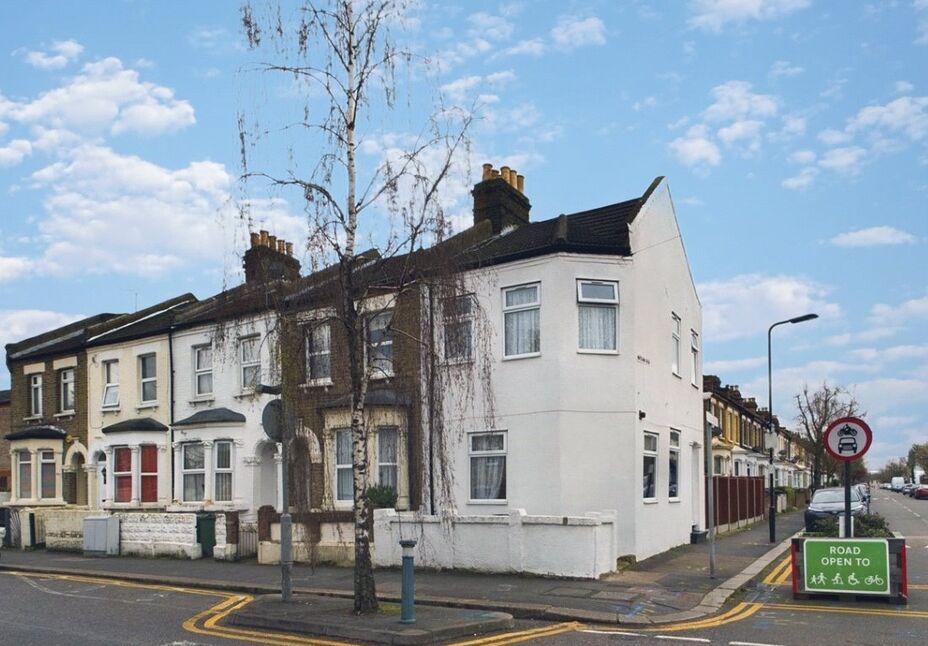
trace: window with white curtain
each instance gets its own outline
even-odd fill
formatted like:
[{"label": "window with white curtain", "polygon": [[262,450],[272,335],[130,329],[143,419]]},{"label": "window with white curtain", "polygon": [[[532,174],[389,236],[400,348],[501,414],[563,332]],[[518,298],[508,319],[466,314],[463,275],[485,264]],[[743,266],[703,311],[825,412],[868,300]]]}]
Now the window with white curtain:
[{"label": "window with white curtain", "polygon": [[104,382],[103,407],[118,407],[119,403],[119,363],[115,360],[109,360],[102,363]]},{"label": "window with white curtain", "polygon": [[470,471],[470,499],[477,501],[502,501],[506,499],[506,461],[507,455],[506,432],[473,433],[469,435]]},{"label": "window with white curtain", "polygon": [[203,500],[205,491],[205,446],[200,443],[188,443],[183,445],[182,466],[183,500],[187,502],[198,502]]},{"label": "window with white curtain", "polygon": [[398,432],[396,427],[380,427],[377,432],[378,450],[378,485],[391,487],[394,491],[398,491],[397,482],[398,452]]},{"label": "window with white curtain", "polygon": [[579,328],[579,349],[583,351],[604,352],[616,352],[617,345],[618,286],[616,282],[606,281],[578,280],[577,285]]},{"label": "window with white curtain", "polygon": [[679,477],[680,455],[680,433],[677,431],[670,431],[670,442],[668,470],[668,495],[671,500],[679,499]]},{"label": "window with white curtain", "polygon": [[336,466],[336,501],[353,501],[353,471],[352,448],[352,436],[351,429],[340,429],[335,432]]},{"label": "window with white curtain", "polygon": [[214,443],[215,457],[214,469],[215,473],[215,482],[213,499],[217,502],[228,502],[232,501],[232,480],[233,476],[232,461],[232,441],[223,440]]},{"label": "window with white curtain", "polygon": [[679,377],[680,371],[681,332],[681,319],[674,313],[672,313],[672,354],[671,358],[672,362],[672,372]]},{"label": "window with white curtain", "polygon": [[691,330],[691,382],[694,386],[698,385],[699,352],[699,338],[697,333]]},{"label": "window with white curtain", "polygon": [[514,357],[533,356],[540,354],[540,283],[503,289],[504,333],[504,356],[508,358]]},{"label": "window with white curtain", "polygon": [[658,448],[658,438],[657,434],[645,432],[644,437],[643,466],[643,496],[644,500],[656,500],[656,491]]}]

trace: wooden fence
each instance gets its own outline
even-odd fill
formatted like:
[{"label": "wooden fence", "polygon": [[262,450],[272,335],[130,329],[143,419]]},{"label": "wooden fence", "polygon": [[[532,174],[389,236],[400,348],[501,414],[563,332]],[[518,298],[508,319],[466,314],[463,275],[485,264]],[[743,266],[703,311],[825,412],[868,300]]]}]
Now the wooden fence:
[{"label": "wooden fence", "polygon": [[[713,476],[715,511],[715,526],[721,530],[763,517],[765,513],[767,504],[765,492],[765,479],[761,476]],[[708,485],[706,491],[706,520],[708,525]]]}]

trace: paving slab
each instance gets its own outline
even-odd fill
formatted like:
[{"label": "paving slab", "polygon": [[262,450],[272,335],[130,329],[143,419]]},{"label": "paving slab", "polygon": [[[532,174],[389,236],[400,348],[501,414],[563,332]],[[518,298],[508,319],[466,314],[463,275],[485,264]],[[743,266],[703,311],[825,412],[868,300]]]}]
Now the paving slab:
[{"label": "paving slab", "polygon": [[381,604],[380,612],[368,615],[354,614],[352,600],[310,595],[295,595],[289,603],[282,602],[277,595],[265,595],[231,615],[229,622],[235,626],[283,631],[325,637],[358,640],[366,642],[403,645],[431,644],[437,642],[467,636],[485,634],[511,629],[514,625],[513,616],[500,612],[441,607],[421,606],[415,607],[415,624],[400,624],[400,607],[394,604]]}]

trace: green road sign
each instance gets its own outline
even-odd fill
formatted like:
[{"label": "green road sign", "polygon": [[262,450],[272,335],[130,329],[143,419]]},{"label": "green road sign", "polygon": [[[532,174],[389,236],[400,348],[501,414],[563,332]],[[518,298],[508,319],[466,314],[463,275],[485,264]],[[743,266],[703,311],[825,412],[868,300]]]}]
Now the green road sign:
[{"label": "green road sign", "polygon": [[809,592],[820,592],[888,595],[890,591],[889,578],[889,552],[888,541],[884,539],[848,539],[810,538],[803,541],[804,571],[804,589]]}]

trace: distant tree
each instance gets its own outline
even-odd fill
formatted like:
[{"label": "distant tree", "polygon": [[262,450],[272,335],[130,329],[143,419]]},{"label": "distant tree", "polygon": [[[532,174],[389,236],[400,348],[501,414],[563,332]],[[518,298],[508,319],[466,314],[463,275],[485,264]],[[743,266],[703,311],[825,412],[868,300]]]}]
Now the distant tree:
[{"label": "distant tree", "polygon": [[837,472],[837,462],[826,453],[823,440],[825,431],[831,422],[844,416],[855,416],[859,414],[859,404],[847,390],[840,386],[832,386],[823,381],[822,386],[813,392],[806,383],[803,387],[802,392],[795,397],[798,410],[797,421],[811,448],[813,460],[813,472],[812,489],[816,489],[824,474],[831,479]]},{"label": "distant tree", "polygon": [[908,453],[906,460],[906,475],[910,477],[913,482],[915,481],[915,471],[918,466],[928,471],[928,443],[922,444],[913,444]]},{"label": "distant tree", "polygon": [[890,482],[893,477],[904,477],[908,471],[907,460],[906,458],[898,458],[887,463],[878,475],[878,479],[882,482]]}]

